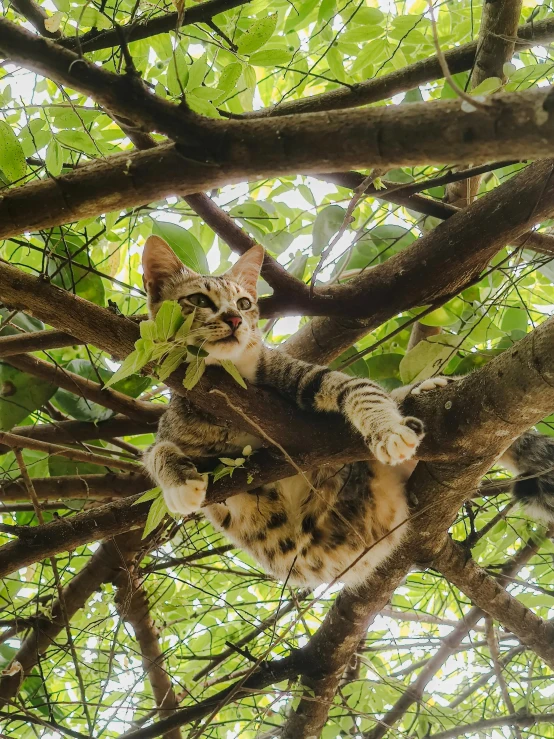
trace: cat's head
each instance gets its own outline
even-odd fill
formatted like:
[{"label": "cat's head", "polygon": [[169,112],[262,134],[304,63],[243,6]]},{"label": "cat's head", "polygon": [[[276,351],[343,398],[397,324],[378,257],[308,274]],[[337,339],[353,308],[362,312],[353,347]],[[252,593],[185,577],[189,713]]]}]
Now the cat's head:
[{"label": "cat's head", "polygon": [[258,326],[259,315],[256,285],[264,258],[264,249],[258,244],[247,252],[222,276],[200,275],[183,264],[164,240],[157,236],[150,236],[146,242],[142,257],[143,277],[148,299],[149,317],[154,318],[163,301],[173,300],[178,302],[185,317],[195,310],[195,316],[192,328],[194,343],[203,348],[214,359],[229,359],[236,362],[248,348],[252,348],[261,342]]}]

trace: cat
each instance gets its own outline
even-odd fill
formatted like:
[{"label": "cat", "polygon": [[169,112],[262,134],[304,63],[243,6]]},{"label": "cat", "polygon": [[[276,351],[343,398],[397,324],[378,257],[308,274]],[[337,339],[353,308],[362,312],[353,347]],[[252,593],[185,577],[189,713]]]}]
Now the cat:
[{"label": "cat", "polygon": [[[259,439],[196,410],[182,396],[174,396],[160,422],[156,441],[142,457],[147,471],[161,489],[170,511],[186,515],[199,510],[238,547],[246,551],[272,576],[291,585],[314,587],[337,580],[354,588],[395,550],[406,532],[409,514],[405,485],[416,464],[414,457],[425,430],[420,419],[402,416],[397,404],[407,393],[418,393],[446,385],[452,378],[436,377],[389,394],[370,379],[354,377],[295,359],[285,353],[264,346],[258,326],[257,282],[265,254],[261,245],[250,248],[223,276],[203,276],[184,266],[164,240],[154,235],[146,240],[142,261],[149,314],[153,319],[164,300],[177,300],[185,317],[195,310],[192,328],[196,342],[208,352],[207,365],[230,359],[248,382],[270,387],[302,409],[324,412],[339,412],[363,436],[373,460],[326,466],[302,476],[298,475],[229,498],[225,503],[203,506],[207,485],[205,477],[197,472],[193,460],[201,457],[241,456],[244,446],[260,447]],[[516,496],[554,518],[554,475],[540,479],[545,491],[535,494],[536,481],[523,480],[515,485]],[[529,438],[543,438],[528,434],[506,454],[506,461],[514,470],[529,473]],[[554,465],[554,447],[546,440],[535,462]]]}]

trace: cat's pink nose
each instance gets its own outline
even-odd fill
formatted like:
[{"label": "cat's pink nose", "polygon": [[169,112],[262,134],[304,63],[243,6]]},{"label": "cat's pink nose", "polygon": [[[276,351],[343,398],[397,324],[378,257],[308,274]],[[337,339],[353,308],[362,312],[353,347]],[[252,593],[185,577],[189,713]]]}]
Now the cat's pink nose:
[{"label": "cat's pink nose", "polygon": [[240,316],[226,316],[223,320],[234,331],[236,331],[241,324],[242,320]]}]

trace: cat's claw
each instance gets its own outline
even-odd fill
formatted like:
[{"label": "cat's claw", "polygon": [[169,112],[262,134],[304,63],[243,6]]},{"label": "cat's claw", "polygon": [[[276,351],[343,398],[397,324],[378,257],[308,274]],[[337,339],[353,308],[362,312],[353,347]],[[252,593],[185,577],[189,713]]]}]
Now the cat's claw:
[{"label": "cat's claw", "polygon": [[440,376],[436,377],[433,377],[423,381],[415,386],[411,391],[411,395],[417,395],[423,392],[431,391],[440,387],[444,387],[454,381],[457,378],[449,377]]},{"label": "cat's claw", "polygon": [[180,485],[164,487],[163,490],[164,499],[168,508],[171,512],[183,515],[188,515],[200,509],[205,499],[207,487],[207,482],[201,478],[199,479],[187,479]]},{"label": "cat's claw", "polygon": [[413,457],[420,442],[424,435],[424,429],[423,424],[419,419],[412,417],[404,417],[401,421],[393,425],[390,429],[383,433],[378,435],[371,445],[373,453],[378,461],[388,465],[394,465],[399,464]]}]

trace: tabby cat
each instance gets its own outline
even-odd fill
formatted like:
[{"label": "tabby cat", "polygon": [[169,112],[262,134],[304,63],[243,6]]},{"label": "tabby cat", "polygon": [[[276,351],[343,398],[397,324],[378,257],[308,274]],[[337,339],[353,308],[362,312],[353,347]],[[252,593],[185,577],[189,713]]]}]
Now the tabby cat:
[{"label": "tabby cat", "polygon": [[[223,276],[203,276],[184,266],[162,239],[154,235],[147,240],[143,254],[143,272],[150,316],[154,318],[163,300],[177,300],[185,316],[194,311],[193,340],[208,352],[207,364],[215,364],[229,358],[248,382],[270,387],[305,410],[340,413],[362,435],[374,460],[325,467],[304,476],[297,475],[230,498],[225,503],[204,506],[204,515],[235,544],[250,553],[272,576],[294,585],[315,586],[337,580],[356,586],[397,547],[406,530],[408,508],[404,487],[415,465],[414,455],[425,431],[420,419],[402,416],[392,395],[373,382],[294,359],[283,352],[265,348],[259,329],[256,285],[264,257],[262,246],[253,247]],[[156,442],[145,452],[144,463],[150,475],[161,488],[169,510],[187,515],[201,508],[206,494],[206,480],[197,471],[192,459],[209,456],[240,456],[245,446],[260,447],[260,440],[191,408],[186,399],[175,395],[160,423]],[[554,448],[548,439],[527,433],[511,449],[505,458],[513,467],[528,473],[533,470],[533,439],[541,439],[541,451],[534,460],[542,470],[553,464]],[[516,483],[515,494],[554,519],[554,473],[550,476]],[[438,377],[396,392],[397,397],[445,385],[450,379]]]}]

